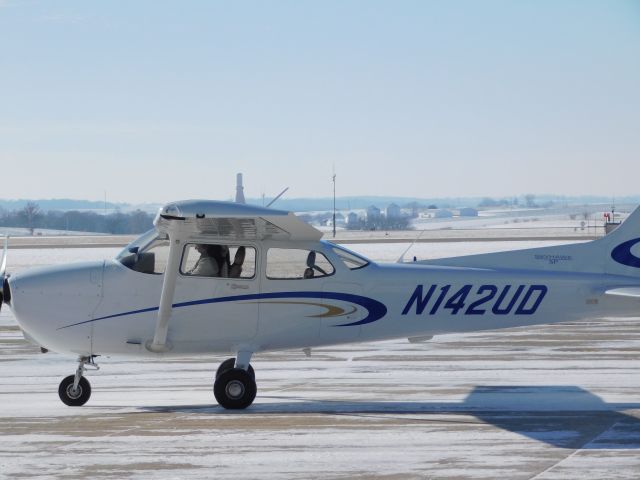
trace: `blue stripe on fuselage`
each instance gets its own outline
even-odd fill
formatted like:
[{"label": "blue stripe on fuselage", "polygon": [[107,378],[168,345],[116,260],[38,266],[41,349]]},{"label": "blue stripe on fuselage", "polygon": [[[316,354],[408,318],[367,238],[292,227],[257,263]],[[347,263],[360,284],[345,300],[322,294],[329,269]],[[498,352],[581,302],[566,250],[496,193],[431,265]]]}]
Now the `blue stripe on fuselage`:
[{"label": "blue stripe on fuselage", "polygon": [[[364,319],[351,323],[335,325],[336,326],[353,326],[366,324],[374,322],[380,319],[386,315],[387,309],[385,305],[378,301],[367,297],[357,295],[334,292],[272,292],[274,293],[253,294],[204,299],[176,303],[171,306],[174,308],[178,308],[209,304],[253,300],[277,299],[286,298],[314,298],[338,300],[357,304],[367,309],[368,315]],[[124,312],[75,323],[62,327],[58,328],[58,330],[93,322],[131,315],[158,311],[160,307],[151,307],[147,308]]]}]

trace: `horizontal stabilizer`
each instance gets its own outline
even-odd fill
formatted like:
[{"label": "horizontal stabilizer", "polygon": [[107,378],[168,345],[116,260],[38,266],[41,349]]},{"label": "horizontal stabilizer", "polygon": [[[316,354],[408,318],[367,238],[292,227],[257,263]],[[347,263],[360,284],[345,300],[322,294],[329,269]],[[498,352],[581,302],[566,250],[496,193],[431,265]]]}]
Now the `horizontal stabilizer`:
[{"label": "horizontal stabilizer", "polygon": [[636,298],[640,299],[640,287],[622,287],[620,288],[616,288],[608,290],[604,293],[607,295],[626,297],[632,298]]}]

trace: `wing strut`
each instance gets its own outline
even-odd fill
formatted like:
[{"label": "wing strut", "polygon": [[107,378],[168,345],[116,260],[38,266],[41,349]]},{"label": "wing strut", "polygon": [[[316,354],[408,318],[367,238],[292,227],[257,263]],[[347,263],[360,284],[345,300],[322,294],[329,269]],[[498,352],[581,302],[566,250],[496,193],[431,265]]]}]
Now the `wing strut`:
[{"label": "wing strut", "polygon": [[169,236],[170,241],[169,256],[164,276],[157,321],[154,337],[152,341],[147,341],[145,345],[149,351],[159,353],[169,351],[172,347],[171,343],[167,341],[168,326],[172,313],[172,308],[175,290],[182,250],[183,240],[170,233]]}]

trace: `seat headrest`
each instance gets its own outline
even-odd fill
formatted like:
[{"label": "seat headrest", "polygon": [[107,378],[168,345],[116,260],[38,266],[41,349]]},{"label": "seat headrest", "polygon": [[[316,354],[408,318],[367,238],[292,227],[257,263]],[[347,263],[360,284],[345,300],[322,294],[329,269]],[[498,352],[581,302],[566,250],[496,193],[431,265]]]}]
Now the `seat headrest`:
[{"label": "seat headrest", "polygon": [[238,265],[242,265],[245,259],[246,254],[246,250],[244,246],[240,246],[237,250],[234,257],[234,261],[233,264]]},{"label": "seat headrest", "polygon": [[312,268],[315,264],[316,256],[316,252],[314,251],[310,251],[307,257],[307,262],[306,260],[307,267]]}]

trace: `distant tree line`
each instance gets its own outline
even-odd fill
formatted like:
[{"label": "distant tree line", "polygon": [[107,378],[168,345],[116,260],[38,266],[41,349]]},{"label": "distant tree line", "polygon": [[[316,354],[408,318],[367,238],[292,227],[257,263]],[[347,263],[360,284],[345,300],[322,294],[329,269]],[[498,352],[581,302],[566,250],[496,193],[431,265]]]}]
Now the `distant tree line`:
[{"label": "distant tree line", "polygon": [[35,229],[45,229],[75,231],[116,234],[133,234],[142,233],[152,228],[154,216],[141,210],[125,213],[118,211],[108,214],[100,214],[90,211],[62,211],[52,210],[43,212],[35,202],[28,202],[22,209],[9,211],[0,208],[0,227],[27,228],[33,233]]}]

